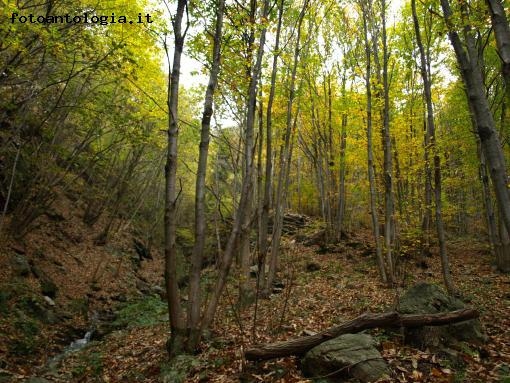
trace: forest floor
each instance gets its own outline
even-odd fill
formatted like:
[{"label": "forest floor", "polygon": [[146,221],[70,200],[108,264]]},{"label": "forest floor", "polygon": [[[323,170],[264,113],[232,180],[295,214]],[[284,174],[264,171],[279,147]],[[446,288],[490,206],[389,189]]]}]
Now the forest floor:
[{"label": "forest floor", "polygon": [[[39,353],[25,360],[19,359],[11,381],[22,381],[29,376],[41,376],[52,382],[161,382],[163,374],[168,382],[312,382],[303,376],[299,369],[299,360],[291,357],[256,363],[243,361],[242,353],[249,345],[290,339],[303,335],[303,331],[319,331],[352,318],[364,312],[380,312],[392,309],[407,287],[422,281],[441,283],[440,263],[436,253],[426,259],[424,264],[412,256],[402,256],[399,265],[399,287],[390,289],[380,283],[371,248],[371,238],[368,230],[354,234],[334,248],[334,252],[325,252],[316,246],[307,247],[290,239],[284,239],[282,265],[286,265],[279,272],[280,281],[285,285],[282,292],[258,303],[256,329],[253,328],[254,306],[241,310],[236,306],[237,288],[234,279],[230,281],[212,330],[211,339],[203,344],[199,355],[183,357],[169,366],[165,349],[168,330],[164,304],[158,299],[149,299],[147,305],[126,305],[122,315],[127,326],[87,345],[83,350],[70,353],[51,368],[42,368],[59,347],[48,347],[48,352]],[[431,350],[419,350],[403,344],[399,336],[391,336],[380,330],[371,331],[381,343],[381,351],[391,370],[391,377],[380,382],[510,382],[510,276],[496,273],[485,245],[471,238],[449,240],[448,248],[455,283],[469,304],[480,311],[482,324],[489,338],[485,345],[464,344],[460,349],[450,351],[456,355],[455,362],[444,354]],[[142,268],[143,273],[157,272],[162,263],[159,259]],[[8,326],[0,322],[0,330],[8,331]],[[114,266],[111,271],[113,276],[118,271]],[[109,286],[104,286],[100,291],[107,291]],[[317,267],[308,267],[313,262]],[[94,273],[94,266],[89,272]]]}]

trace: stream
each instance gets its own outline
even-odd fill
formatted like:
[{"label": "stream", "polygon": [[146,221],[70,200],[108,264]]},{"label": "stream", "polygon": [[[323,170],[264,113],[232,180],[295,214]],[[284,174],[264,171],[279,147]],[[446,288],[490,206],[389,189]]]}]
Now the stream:
[{"label": "stream", "polygon": [[84,334],[83,338],[76,339],[66,346],[61,352],[54,356],[48,359],[47,363],[43,368],[48,371],[55,371],[58,367],[61,361],[66,358],[70,354],[76,352],[82,349],[90,342],[99,321],[99,315],[95,310],[91,315],[90,327]]},{"label": "stream", "polygon": [[83,348],[89,343],[94,332],[94,330],[90,330],[85,333],[84,338],[77,339],[73,341],[67,346],[63,350],[63,351],[49,359],[44,367],[46,370],[53,371],[57,368],[60,362],[64,359],[70,354],[77,351],[81,350]]}]

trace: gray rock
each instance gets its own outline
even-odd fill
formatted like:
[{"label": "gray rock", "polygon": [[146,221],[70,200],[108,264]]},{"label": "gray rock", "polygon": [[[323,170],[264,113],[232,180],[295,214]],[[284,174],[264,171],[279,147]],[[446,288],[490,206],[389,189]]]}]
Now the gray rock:
[{"label": "gray rock", "polygon": [[[475,319],[450,325],[440,326],[426,326],[421,328],[411,329],[405,329],[405,341],[420,348],[445,346],[460,341],[485,342],[487,338],[483,331],[479,320]],[[431,314],[462,309],[467,307],[462,301],[449,295],[437,285],[425,283],[419,283],[408,290],[401,298],[399,304],[399,312],[403,314]]]},{"label": "gray rock", "polygon": [[379,352],[375,347],[377,343],[369,334],[345,334],[331,340],[324,342],[311,350],[306,354],[302,361],[302,369],[306,377],[323,377],[327,375],[329,380],[333,382],[341,382],[352,376],[362,382],[374,382],[388,372],[386,363]]},{"label": "gray rock", "polygon": [[21,254],[14,254],[11,261],[11,262],[13,269],[14,272],[16,276],[27,276],[30,274],[31,270],[30,266],[25,256]]},{"label": "gray rock", "polygon": [[50,297],[46,296],[43,297],[46,303],[50,306],[55,306],[55,302]]}]

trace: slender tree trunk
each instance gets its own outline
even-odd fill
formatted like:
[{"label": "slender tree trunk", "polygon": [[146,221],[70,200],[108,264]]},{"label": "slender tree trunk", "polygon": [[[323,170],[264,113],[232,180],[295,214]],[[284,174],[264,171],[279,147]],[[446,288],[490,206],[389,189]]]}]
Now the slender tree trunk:
[{"label": "slender tree trunk", "polygon": [[425,193],[425,209],[422,222],[422,234],[423,238],[422,249],[422,255],[430,255],[430,239],[431,235],[432,213],[432,173],[430,157],[431,146],[430,143],[430,137],[426,121],[427,117],[425,115],[424,124],[424,162],[425,183],[424,187]]},{"label": "slender tree trunk", "polygon": [[340,241],[342,237],[343,223],[345,213],[346,199],[346,188],[345,184],[346,172],[346,162],[345,157],[346,153],[347,133],[346,133],[348,118],[347,114],[344,113],[342,116],[341,131],[340,153],[339,164],[339,199],[338,206],[337,229],[337,240]]},{"label": "slender tree trunk", "polygon": [[[250,218],[248,216],[247,212],[251,210],[251,197],[253,194],[253,175],[254,171],[253,160],[253,137],[256,107],[257,90],[262,63],[265,44],[267,27],[265,25],[261,31],[256,57],[256,61],[251,74],[248,95],[248,106],[246,122],[245,141],[245,155],[246,167],[244,172],[239,204],[235,214],[233,227],[220,263],[218,277],[215,284],[211,298],[207,306],[201,325],[202,331],[210,327],[215,315],[220,298],[225,286],[230,269],[236,245],[240,236],[245,232],[249,231]],[[269,0],[265,0],[263,5],[262,18],[267,19],[270,8]]]},{"label": "slender tree trunk", "polygon": [[333,152],[333,120],[332,101],[331,72],[329,72],[324,80],[325,86],[327,85],[327,89],[324,91],[326,99],[328,128],[326,146],[327,150],[327,154],[325,158],[326,188],[327,208],[327,235],[328,241],[333,234],[334,225],[333,220],[333,197],[335,189],[335,181],[332,169],[334,163]]},{"label": "slender tree trunk", "polygon": [[11,172],[8,190],[7,194],[0,219],[0,236],[3,232],[3,228],[5,219],[8,209],[13,188],[16,171],[21,151],[22,144],[20,141],[19,132],[18,128],[17,136],[15,140],[17,146],[16,153]]},{"label": "slender tree trunk", "polygon": [[[381,279],[385,284],[388,280],[386,274],[380,239],[379,224],[377,209],[377,196],[375,174],[375,169],[372,138],[372,103],[371,80],[371,51],[368,33],[368,21],[370,10],[364,2],[360,2],[362,9],[364,37],[365,43],[366,69],[365,80],[367,104],[367,146],[368,168],[368,173],[370,193],[370,205],[372,222],[372,226],[376,250],[376,256]],[[371,2],[368,3],[371,7]]]},{"label": "slender tree trunk", "polygon": [[[257,276],[257,293],[258,295],[259,281],[261,277],[261,272],[265,274],[265,269],[262,255],[260,247],[267,244],[267,226],[264,227],[263,217],[264,213],[264,190],[265,186],[264,182],[263,163],[264,132],[264,113],[262,97],[262,91],[260,90],[259,95],[258,122],[258,135],[257,174],[257,218],[258,222],[257,253],[257,265],[258,269]],[[263,86],[260,83],[260,89]]]},{"label": "slender tree trunk", "polygon": [[482,150],[480,141],[477,136],[477,151],[480,163],[479,168],[479,174],[481,183],[487,229],[489,242],[491,247],[492,254],[495,260],[497,260],[499,256],[499,252],[501,251],[501,245],[499,238],[495,214],[493,209],[493,205],[492,201],[486,162]]},{"label": "slender tree trunk", "polygon": [[428,74],[429,58],[426,56],[424,47],[422,42],[419,22],[416,10],[416,0],[411,0],[413,19],[417,45],[418,45],[420,57],[420,70],[424,86],[424,93],[427,113],[426,126],[426,141],[430,145],[430,149],[434,156],[434,188],[435,210],[436,229],[438,238],[443,277],[446,288],[451,295],[455,290],[450,270],[449,261],[446,249],[445,236],[442,215],[441,186],[441,171],[440,158],[436,147],[435,126],[432,99],[431,80]]},{"label": "slender tree trunk", "polygon": [[297,25],[297,30],[296,45],[294,50],[293,65],[291,75],[288,100],[287,104],[286,123],[286,128],[284,140],[284,146],[280,158],[280,164],[275,204],[275,214],[273,222],[273,230],[271,246],[271,254],[269,268],[265,288],[265,294],[268,295],[271,289],[276,273],[278,261],[281,233],[283,220],[284,206],[284,189],[286,181],[285,177],[287,162],[290,161],[290,145],[293,111],[293,107],[295,95],[295,84],[300,50],[301,28],[306,9],[308,5],[308,0],[305,0],[300,13]]},{"label": "slender tree trunk", "polygon": [[[240,269],[239,282],[239,294],[238,301],[241,307],[248,301],[249,289],[249,269],[251,252],[249,240],[250,238],[250,232],[252,207],[254,192],[253,187],[248,190],[249,194],[244,197],[250,201],[246,205],[246,209],[239,238],[239,251],[240,255],[239,262]],[[253,77],[254,71],[260,72],[261,67],[255,68],[251,68],[251,61],[246,75],[250,78],[250,85],[248,90],[246,120],[244,161],[245,167],[243,177],[253,177],[253,169],[248,170],[248,166],[254,168],[254,133],[256,112],[257,94],[258,96],[259,75]],[[250,32],[251,36],[249,40],[248,50],[251,58],[251,53],[254,49],[255,33],[255,24],[257,9],[257,0],[250,1]],[[258,81],[254,85],[252,81]],[[253,183],[253,179],[247,182]]]},{"label": "slender tree trunk", "polygon": [[491,16],[491,20],[499,55],[502,61],[502,68],[501,70],[505,85],[506,97],[510,102],[510,28],[503,5],[502,0],[486,0]]},{"label": "slender tree trunk", "polygon": [[392,140],[393,155],[395,166],[396,187],[397,201],[399,213],[400,217],[404,217],[404,211],[403,207],[404,201],[404,190],[402,180],[399,155],[397,146],[395,136],[392,136],[391,142]]},{"label": "slender tree trunk", "polygon": [[114,199],[112,202],[113,207],[111,209],[106,225],[96,239],[95,243],[103,245],[107,243],[114,222],[118,215],[124,197],[129,189],[130,181],[133,174],[140,161],[144,149],[143,145],[134,150],[123,163],[118,181]]},{"label": "slender tree trunk", "polygon": [[272,163],[272,110],[275,96],[277,72],[278,67],[279,47],[284,6],[284,1],[280,0],[278,7],[278,19],[273,56],[270,90],[268,100],[266,115],[266,158],[265,177],[264,192],[259,239],[260,237],[258,263],[258,286],[262,286],[265,279],[265,267],[268,248],[267,233],[268,235],[268,227],[269,211],[271,199],[271,191],[273,167]]},{"label": "slender tree trunk", "polygon": [[175,44],[174,49],[173,62],[168,85],[168,98],[169,120],[167,160],[165,168],[166,187],[164,224],[165,244],[165,277],[171,334],[167,346],[168,354],[172,357],[182,352],[186,334],[185,324],[180,299],[180,294],[177,279],[176,227],[176,207],[179,194],[176,183],[178,136],[178,101],[181,58],[183,50],[186,30],[182,31],[182,23],[185,10],[187,6],[187,0],[178,0],[177,9],[173,22]]},{"label": "slender tree trunk", "polygon": [[504,223],[503,223],[500,218],[498,227],[499,229],[500,246],[500,250],[497,255],[496,264],[499,270],[506,273],[510,272],[510,237],[505,229]]},{"label": "slender tree trunk", "polygon": [[389,55],[387,49],[386,24],[386,0],[381,0],[382,32],[383,64],[382,72],[384,97],[383,118],[383,138],[384,160],[385,209],[385,231],[384,235],[385,239],[385,244],[386,260],[388,280],[391,284],[393,282],[394,274],[393,247],[392,236],[393,234],[394,220],[393,179],[391,141],[389,116],[390,112],[389,99],[388,66]]},{"label": "slender tree trunk", "polygon": [[206,221],[205,186],[209,148],[211,119],[213,112],[213,107],[214,95],[217,85],[220,68],[221,54],[221,41],[223,24],[224,0],[218,0],[216,13],[215,30],[213,45],[212,63],[208,85],[206,91],[201,124],[201,137],[195,189],[195,240],[191,260],[189,283],[188,322],[188,340],[187,347],[188,351],[193,352],[197,348],[200,337],[200,319],[201,297],[200,283],[206,236]]}]

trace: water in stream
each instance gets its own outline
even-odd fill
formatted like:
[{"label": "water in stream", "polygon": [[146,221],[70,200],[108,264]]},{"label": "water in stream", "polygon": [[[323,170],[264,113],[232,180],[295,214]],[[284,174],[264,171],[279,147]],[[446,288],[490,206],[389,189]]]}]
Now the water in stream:
[{"label": "water in stream", "polygon": [[69,345],[65,347],[63,351],[55,356],[49,359],[45,367],[49,370],[55,369],[62,360],[68,355],[73,352],[75,352],[85,347],[89,343],[94,330],[90,330],[85,333],[84,338],[77,339],[71,342]]}]

